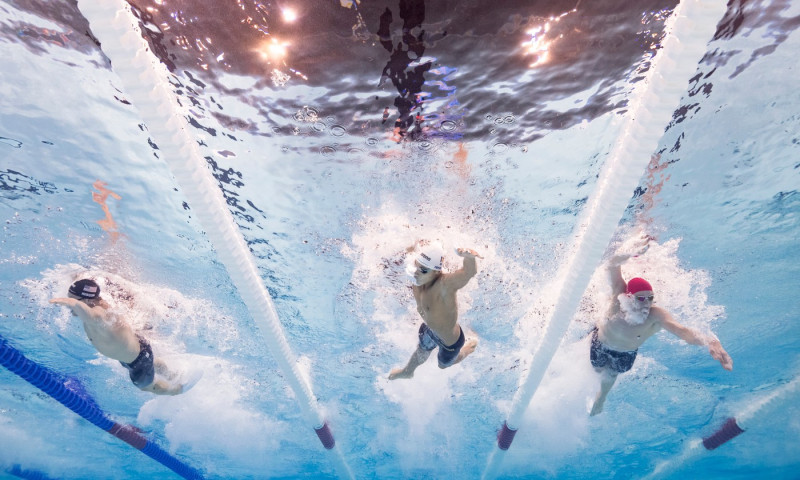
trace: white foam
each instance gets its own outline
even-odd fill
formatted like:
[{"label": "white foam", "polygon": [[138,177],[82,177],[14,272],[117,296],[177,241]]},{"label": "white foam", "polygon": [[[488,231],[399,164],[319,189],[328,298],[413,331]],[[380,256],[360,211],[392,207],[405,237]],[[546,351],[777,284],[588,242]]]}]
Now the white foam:
[{"label": "white foam", "polygon": [[44,453],[54,454],[54,446],[30,434],[25,430],[18,428],[14,425],[14,420],[0,413],[0,449],[0,464],[6,466],[17,464],[26,469],[41,469],[46,465],[52,466],[52,457]]},{"label": "white foam", "polygon": [[342,253],[353,261],[354,267],[350,282],[355,288],[355,294],[364,301],[356,302],[361,308],[354,317],[367,326],[369,349],[377,355],[374,385],[388,419],[374,422],[378,432],[372,446],[376,453],[391,452],[399,457],[399,465],[405,476],[414,477],[420,474],[419,469],[433,462],[445,471],[460,464],[455,452],[462,447],[468,424],[460,411],[455,411],[454,404],[478,382],[476,366],[482,363],[482,346],[462,363],[446,369],[439,369],[435,351],[416,371],[412,379],[387,380],[390,369],[405,365],[418,345],[418,329],[422,321],[417,310],[405,269],[408,260],[406,252],[418,239],[439,240],[445,249],[444,271],[452,271],[461,267],[461,259],[452,252],[455,247],[473,247],[485,258],[478,261],[479,275],[458,293],[459,320],[468,338],[472,335],[472,305],[476,295],[482,295],[481,267],[494,263],[496,256],[495,247],[486,239],[492,235],[481,235],[457,219],[438,214],[425,215],[424,224],[406,207],[387,200],[362,218],[350,244],[343,247]]},{"label": "white foam", "polygon": [[[673,238],[661,244],[656,241],[650,241],[650,247],[646,253],[630,260],[622,266],[623,277],[627,279],[636,276],[644,277],[654,286],[655,304],[671,312],[680,323],[710,334],[712,325],[725,317],[725,310],[723,306],[710,304],[706,292],[711,283],[710,275],[705,270],[686,268],[678,254],[681,238]],[[674,342],[681,342],[676,338]]]},{"label": "white foam", "polygon": [[[257,470],[264,466],[263,460],[279,448],[281,440],[291,435],[287,424],[264,413],[251,399],[257,394],[258,385],[241,375],[238,366],[225,360],[211,357],[194,357],[197,367],[204,371],[203,378],[188,392],[175,396],[156,396],[147,401],[140,410],[137,421],[142,427],[153,427],[160,422],[164,424],[164,433],[169,443],[169,451],[188,450],[192,458],[211,458],[222,455],[241,468]],[[213,462],[204,466],[213,471]]]},{"label": "white foam", "polygon": [[[598,379],[590,364],[588,338],[571,344],[562,345],[554,357],[524,416],[513,444],[505,456],[507,472],[520,471],[530,471],[533,457],[536,469],[555,475],[568,457],[583,450],[589,440],[590,419],[587,408],[587,399],[592,398],[599,385]],[[495,402],[499,411],[508,412],[512,403],[506,398]]]},{"label": "white foam", "polygon": [[[640,354],[631,372],[620,377],[608,400],[605,413],[598,417],[589,417],[588,410],[599,387],[599,378],[589,362],[589,340],[586,335],[595,323],[604,318],[611,294],[606,267],[602,265],[594,274],[581,302],[581,306],[526,412],[511,449],[504,455],[509,473],[517,467],[530,470],[530,458],[536,458],[536,467],[555,476],[567,457],[584,448],[591,438],[589,428],[593,423],[618,422],[620,417],[610,415],[625,406],[624,388],[619,388],[635,376],[647,376],[642,372],[666,371],[660,360],[645,353]],[[680,322],[704,332],[710,332],[713,322],[725,317],[724,307],[710,304],[705,293],[710,284],[709,274],[703,270],[686,268],[678,258],[679,239],[672,239],[661,244],[653,239],[646,253],[630,260],[622,266],[624,279],[639,276],[647,278],[654,286],[657,304],[672,312]],[[539,343],[557,287],[554,282],[541,288],[529,312],[513,329],[522,349],[510,356],[521,359],[522,371],[527,368]],[[500,412],[508,412],[511,407],[508,399],[497,399],[495,405]],[[670,342],[684,345],[682,341],[670,335],[665,335]],[[630,233],[622,232],[626,238]],[[624,407],[628,410],[637,406]],[[623,244],[620,250],[628,248]],[[652,338],[649,342],[660,341]]]},{"label": "white foam", "polygon": [[212,345],[214,349],[223,352],[231,350],[239,340],[239,332],[233,318],[223,312],[218,311],[209,300],[187,297],[172,288],[143,282],[137,283],[110,272],[98,269],[88,269],[77,264],[55,265],[41,273],[41,278],[26,279],[21,282],[39,308],[35,318],[36,326],[46,331],[63,333],[75,329],[83,335],[82,329],[66,308],[59,308],[48,303],[51,298],[66,296],[69,285],[81,276],[95,279],[101,287],[101,296],[110,306],[112,311],[126,319],[133,329],[142,333],[152,345],[156,355],[182,353],[187,351],[187,341],[194,341]]},{"label": "white foam", "polygon": [[[644,277],[654,286],[655,304],[669,311],[678,322],[706,334],[712,333],[712,327],[727,316],[723,306],[710,303],[706,291],[711,285],[710,275],[705,270],[688,268],[679,257],[680,238],[674,238],[661,243],[651,239],[649,249],[643,254],[628,260],[621,267],[623,278]],[[602,264],[595,272],[581,302],[581,306],[570,330],[573,340],[586,331],[593,325],[605,318],[610,302],[611,293],[606,264]],[[660,336],[677,345],[683,341],[671,335]],[[518,335],[524,339],[530,336],[527,332],[530,328],[518,328]],[[546,312],[548,294],[544,294],[539,308]],[[624,242],[619,251],[627,252]],[[622,235],[627,238],[629,233],[624,231]]]}]

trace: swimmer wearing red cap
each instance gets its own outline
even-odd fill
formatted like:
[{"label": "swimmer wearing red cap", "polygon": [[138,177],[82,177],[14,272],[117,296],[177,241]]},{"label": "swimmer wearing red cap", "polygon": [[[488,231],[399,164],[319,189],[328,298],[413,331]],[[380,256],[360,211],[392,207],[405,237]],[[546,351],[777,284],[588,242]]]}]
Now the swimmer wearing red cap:
[{"label": "swimmer wearing red cap", "polygon": [[438,348],[438,363],[440,368],[447,368],[460,362],[475,350],[478,342],[475,338],[467,340],[458,322],[457,299],[456,292],[465,286],[477,272],[476,258],[483,258],[472,249],[457,248],[456,253],[463,258],[462,268],[452,273],[442,273],[444,252],[441,246],[435,243],[430,243],[417,248],[413,266],[409,264],[408,274],[411,278],[413,294],[417,305],[417,309],[423,320],[418,333],[419,344],[405,367],[393,369],[388,376],[390,380],[413,377],[414,371],[427,360],[434,349]]},{"label": "swimmer wearing red cap", "polygon": [[[641,278],[632,278],[626,284],[621,273],[621,266],[632,254],[616,255],[609,260],[608,268],[609,278],[613,290],[612,303],[606,321],[601,323],[593,330],[590,354],[592,364],[601,375],[601,388],[596,397],[591,412],[591,416],[602,412],[607,395],[614,384],[618,375],[631,369],[635,360],[638,349],[647,339],[663,328],[690,344],[707,346],[712,357],[720,362],[724,369],[732,371],[733,361],[715,336],[703,334],[677,322],[669,312],[660,307],[654,305],[654,292],[649,282]],[[648,238],[644,237],[639,253],[647,249]]]}]

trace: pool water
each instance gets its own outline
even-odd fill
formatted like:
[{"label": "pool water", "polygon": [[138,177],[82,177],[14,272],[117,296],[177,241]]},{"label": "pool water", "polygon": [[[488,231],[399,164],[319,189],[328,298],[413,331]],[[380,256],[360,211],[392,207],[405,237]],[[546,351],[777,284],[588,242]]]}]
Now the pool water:
[{"label": "pool water", "polygon": [[[132,2],[157,58],[170,69],[173,93],[220,192],[255,259],[259,274],[275,303],[288,342],[336,437],[337,447],[356,478],[480,478],[544,332],[558,292],[558,278],[610,150],[618,142],[631,94],[660,50],[664,25],[676,2],[509,2],[399,0],[368,2],[137,1]],[[336,478],[334,462],[301,414],[294,395],[186,199],[77,6],[72,1],[24,2],[0,2],[0,214],[4,223],[0,249],[0,335],[31,359],[73,380],[112,420],[139,426],[149,439],[210,478]],[[656,288],[657,302],[690,327],[717,335],[735,362],[728,373],[704,351],[662,331],[644,344],[632,370],[619,378],[601,415],[587,415],[600,380],[589,364],[587,334],[604,313],[609,289],[599,267],[503,461],[499,478],[644,478],[668,464],[661,478],[796,478],[800,463],[799,397],[800,345],[797,244],[800,239],[800,99],[796,93],[800,15],[797,1],[732,1],[692,78],[619,225],[610,252],[642,229],[655,238],[648,252],[624,264],[625,277],[646,276]],[[177,478],[174,473],[85,421],[4,368],[0,375],[0,474],[15,479],[21,469],[50,478]],[[446,270],[461,266],[451,249],[462,246],[480,251],[479,273],[459,294],[460,323],[481,343],[461,365],[441,371],[431,360],[409,381],[388,382],[387,372],[409,360],[420,322],[404,271],[406,248],[422,237],[440,239],[447,249]],[[189,393],[157,398],[132,386],[122,365],[98,355],[67,310],[49,305],[79,274],[97,277],[113,308],[150,339],[156,355],[204,372]],[[714,451],[685,451],[732,416],[746,418],[744,433]]]}]

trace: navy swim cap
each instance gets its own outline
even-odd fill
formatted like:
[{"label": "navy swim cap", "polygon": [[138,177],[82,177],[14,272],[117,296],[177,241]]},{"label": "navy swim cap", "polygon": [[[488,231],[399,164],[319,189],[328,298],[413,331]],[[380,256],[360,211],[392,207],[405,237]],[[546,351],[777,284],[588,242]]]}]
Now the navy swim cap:
[{"label": "navy swim cap", "polygon": [[69,288],[69,293],[82,298],[91,299],[99,298],[100,292],[100,287],[96,282],[90,279],[84,279],[74,282]]}]

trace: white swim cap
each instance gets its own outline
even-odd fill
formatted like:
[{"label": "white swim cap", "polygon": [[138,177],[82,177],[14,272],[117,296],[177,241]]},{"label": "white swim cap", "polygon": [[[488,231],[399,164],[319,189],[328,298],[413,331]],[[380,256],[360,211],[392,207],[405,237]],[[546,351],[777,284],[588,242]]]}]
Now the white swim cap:
[{"label": "white swim cap", "polygon": [[444,253],[444,251],[441,245],[437,243],[431,243],[419,249],[416,260],[420,265],[434,270],[441,271]]}]

